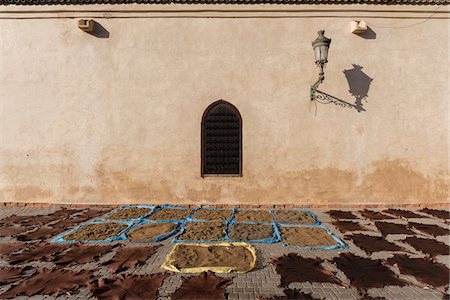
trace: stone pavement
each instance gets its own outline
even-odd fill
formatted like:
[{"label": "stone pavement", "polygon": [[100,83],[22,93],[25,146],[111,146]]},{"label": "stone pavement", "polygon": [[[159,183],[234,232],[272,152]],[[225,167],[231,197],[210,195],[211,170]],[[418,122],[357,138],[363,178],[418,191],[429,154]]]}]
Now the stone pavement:
[{"label": "stone pavement", "polygon": [[[256,299],[263,296],[267,297],[284,296],[283,288],[279,287],[281,276],[277,272],[271,260],[289,253],[296,253],[305,258],[320,258],[325,260],[321,266],[334,274],[342,284],[311,282],[294,282],[289,284],[289,289],[296,289],[310,295],[314,299],[375,299],[448,299],[448,284],[444,287],[434,287],[419,281],[413,276],[402,274],[396,265],[387,267],[400,277],[409,283],[403,287],[390,285],[380,288],[368,288],[366,295],[361,294],[344,273],[331,260],[344,252],[349,252],[361,257],[385,260],[394,254],[390,251],[379,251],[368,254],[358,247],[331,223],[334,219],[327,213],[328,209],[312,209],[313,213],[317,215],[322,224],[347,243],[349,250],[301,250],[291,247],[285,247],[278,244],[255,244],[258,257],[256,268],[251,272],[243,274],[216,274],[219,276],[232,278],[232,283],[225,288],[225,296],[229,299]],[[161,245],[153,256],[147,259],[143,265],[125,270],[123,274],[135,274],[140,275],[165,272],[160,267],[173,246],[170,239],[154,245]],[[65,268],[72,271],[92,270],[97,278],[107,278],[112,275],[102,264],[112,258],[117,250],[113,250],[105,254],[98,260]],[[450,230],[449,221],[435,217],[415,209],[407,209],[415,212],[425,218],[408,219],[396,216],[392,219],[383,220],[391,223],[402,224],[413,222],[436,225]],[[166,272],[170,274],[164,280],[158,291],[158,299],[168,299],[182,285],[182,277],[194,275]],[[60,208],[45,208],[3,207],[0,211],[0,221],[12,215],[50,215]],[[38,294],[31,297],[18,296],[17,299],[85,299],[94,298],[88,287],[81,287],[77,291],[60,295],[56,297]],[[405,253],[412,257],[425,257],[428,256],[403,241],[408,235],[402,234],[388,234],[385,239],[405,249],[394,253]],[[368,230],[362,231],[347,232],[346,235],[358,233],[381,236],[373,220],[363,217],[356,209],[338,209],[352,212],[358,217],[355,221],[363,225]],[[442,242],[450,246],[449,234],[435,237],[412,228],[414,236],[432,239]],[[44,267],[49,268],[56,268],[52,262],[34,261],[23,264],[36,269]],[[432,258],[436,263],[440,263],[450,268],[450,255],[437,255]],[[25,279],[21,278],[10,283],[0,282],[0,295]],[[16,239],[14,234],[0,234],[0,244],[14,243]],[[10,254],[0,249],[1,258],[0,263],[0,268],[10,266],[6,258]],[[4,225],[0,227],[0,231],[9,225]],[[371,209],[376,212],[381,209]]]}]

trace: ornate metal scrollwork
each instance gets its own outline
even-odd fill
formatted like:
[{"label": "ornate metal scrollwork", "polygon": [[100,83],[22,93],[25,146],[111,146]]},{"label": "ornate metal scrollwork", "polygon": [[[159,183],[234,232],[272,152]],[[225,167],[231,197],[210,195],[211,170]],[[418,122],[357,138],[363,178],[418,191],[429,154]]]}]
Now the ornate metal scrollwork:
[{"label": "ornate metal scrollwork", "polygon": [[326,93],[322,92],[318,90],[315,90],[315,92],[312,96],[311,102],[312,101],[317,101],[318,103],[325,104],[329,104],[331,103],[338,106],[346,108],[355,109],[359,112],[360,111],[365,111],[365,109],[356,105],[337,98]]}]

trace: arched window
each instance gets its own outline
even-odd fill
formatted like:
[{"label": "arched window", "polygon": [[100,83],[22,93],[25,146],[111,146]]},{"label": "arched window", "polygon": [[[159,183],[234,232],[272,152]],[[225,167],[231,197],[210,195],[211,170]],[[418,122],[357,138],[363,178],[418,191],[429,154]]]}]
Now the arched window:
[{"label": "arched window", "polygon": [[202,160],[201,172],[202,176],[213,175],[233,175],[242,176],[242,120],[239,111],[231,104],[225,101],[219,100],[208,107],[203,114],[202,123],[202,143],[201,152]]}]

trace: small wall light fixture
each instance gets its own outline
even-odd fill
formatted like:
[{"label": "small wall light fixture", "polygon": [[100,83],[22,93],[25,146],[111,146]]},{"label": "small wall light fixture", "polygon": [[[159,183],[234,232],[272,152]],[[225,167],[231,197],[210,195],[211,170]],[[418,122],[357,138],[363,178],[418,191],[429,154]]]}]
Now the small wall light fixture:
[{"label": "small wall light fixture", "polygon": [[353,20],[355,21],[351,21],[351,32],[355,34],[358,34],[363,33],[368,30],[367,24],[363,21],[357,21]]},{"label": "small wall light fixture", "polygon": [[324,37],[324,30],[318,30],[318,37],[312,43],[313,48],[315,57],[315,62],[318,67],[320,67],[319,79],[311,86],[311,95],[310,101],[314,101],[316,92],[318,87],[324,80],[324,73],[323,69],[327,62],[328,52],[331,41],[331,39]]},{"label": "small wall light fixture", "polygon": [[78,27],[82,30],[89,33],[93,32],[94,28],[94,20],[90,19],[79,19],[78,22]]}]

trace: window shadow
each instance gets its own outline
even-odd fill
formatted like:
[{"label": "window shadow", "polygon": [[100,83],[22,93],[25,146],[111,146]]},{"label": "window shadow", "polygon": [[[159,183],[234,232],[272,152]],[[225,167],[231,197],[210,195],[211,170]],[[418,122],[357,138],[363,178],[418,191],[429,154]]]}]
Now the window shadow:
[{"label": "window shadow", "polygon": [[352,63],[353,68],[348,70],[344,70],[343,72],[347,80],[349,87],[349,91],[355,99],[355,107],[358,112],[365,110],[363,107],[364,103],[367,103],[368,92],[370,88],[370,84],[374,80],[362,71],[363,67]]}]

